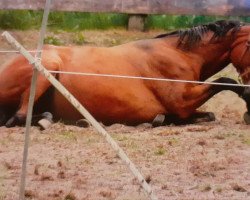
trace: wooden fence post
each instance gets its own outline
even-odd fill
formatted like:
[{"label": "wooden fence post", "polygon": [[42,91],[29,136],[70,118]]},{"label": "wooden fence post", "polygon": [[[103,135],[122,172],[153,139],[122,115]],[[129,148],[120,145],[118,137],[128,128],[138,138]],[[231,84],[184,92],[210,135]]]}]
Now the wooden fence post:
[{"label": "wooden fence post", "polygon": [[128,30],[131,31],[145,31],[145,24],[147,16],[148,15],[142,14],[131,14],[129,15],[128,26]]}]

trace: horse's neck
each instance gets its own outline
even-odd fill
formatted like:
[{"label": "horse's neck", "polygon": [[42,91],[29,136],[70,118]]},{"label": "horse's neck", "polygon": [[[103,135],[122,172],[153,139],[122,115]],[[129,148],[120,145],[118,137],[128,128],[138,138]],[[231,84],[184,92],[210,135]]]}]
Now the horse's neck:
[{"label": "horse's neck", "polygon": [[228,41],[217,43],[212,44],[205,41],[201,41],[201,43],[189,50],[183,50],[177,47],[178,37],[169,37],[167,38],[163,38],[159,40],[151,40],[147,43],[154,47],[154,48],[145,48],[145,44],[141,45],[148,51],[150,50],[149,57],[148,57],[150,65],[157,69],[163,75],[167,77],[171,77],[180,78],[179,76],[186,76],[186,78],[206,79],[213,75],[225,67],[229,64],[229,56],[230,54]]},{"label": "horse's neck", "polygon": [[230,64],[230,47],[232,43],[231,39],[225,38],[227,39],[221,39],[220,41],[216,42],[208,42],[204,43],[197,48],[195,48],[190,52],[197,54],[203,61],[200,71],[200,80],[204,80],[210,77],[223,69],[229,64]]},{"label": "horse's neck", "polygon": [[232,46],[231,56],[230,58],[232,62],[239,72],[240,71],[242,70],[240,66],[241,66],[243,60],[248,53],[249,56],[249,51],[245,51],[249,48],[246,42],[249,40],[249,36],[250,36],[248,32],[241,32],[243,33],[238,33],[237,37],[233,43]]}]

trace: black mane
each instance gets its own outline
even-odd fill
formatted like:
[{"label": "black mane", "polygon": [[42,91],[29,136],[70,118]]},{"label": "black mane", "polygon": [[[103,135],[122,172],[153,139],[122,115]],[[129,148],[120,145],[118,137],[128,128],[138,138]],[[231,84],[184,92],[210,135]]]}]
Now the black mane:
[{"label": "black mane", "polygon": [[211,23],[204,25],[197,26],[186,30],[180,30],[169,33],[159,35],[154,38],[161,38],[171,36],[178,36],[179,38],[177,46],[180,48],[188,50],[189,49],[190,49],[196,45],[201,41],[203,36],[210,31],[214,32],[212,39],[212,40],[221,38],[225,36],[230,30],[232,30],[232,34],[235,34],[238,30],[239,32],[241,25],[242,27],[242,23],[238,21],[231,21],[222,20]]}]

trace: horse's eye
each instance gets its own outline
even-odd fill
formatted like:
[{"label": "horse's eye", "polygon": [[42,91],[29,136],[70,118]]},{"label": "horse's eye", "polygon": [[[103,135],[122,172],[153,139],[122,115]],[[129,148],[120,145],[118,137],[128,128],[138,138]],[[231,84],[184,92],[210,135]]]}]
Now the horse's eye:
[{"label": "horse's eye", "polygon": [[247,46],[250,46],[250,42],[249,39],[246,43]]}]

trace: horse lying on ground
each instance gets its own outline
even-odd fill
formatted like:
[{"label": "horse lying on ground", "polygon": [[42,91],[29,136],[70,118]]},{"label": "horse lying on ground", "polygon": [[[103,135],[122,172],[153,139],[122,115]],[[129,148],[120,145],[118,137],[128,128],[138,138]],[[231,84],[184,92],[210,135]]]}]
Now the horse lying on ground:
[{"label": "horse lying on ground", "polygon": [[[199,26],[186,30],[177,31],[157,36],[156,38],[137,41],[117,46],[107,48],[103,47],[67,47],[45,46],[42,55],[42,64],[49,70],[60,71],[133,76],[165,78],[183,80],[204,81],[231,63],[235,66],[245,84],[250,84],[250,59],[249,44],[250,26],[244,25],[236,21],[219,21],[214,23]],[[160,119],[161,122],[168,121],[169,116],[177,121],[185,121],[199,117],[211,116],[211,114],[199,113],[195,110],[203,104],[214,95],[223,90],[230,90],[243,97],[247,104],[247,119],[250,115],[250,87],[245,88],[230,86],[224,86],[147,80],[73,75],[63,74],[54,74],[57,79],[78,99],[95,118],[105,124],[122,123],[133,125],[145,122],[151,122],[155,119]],[[0,124],[10,127],[24,123],[27,113],[32,71],[32,67],[24,57],[19,55],[2,68],[0,72]],[[35,112],[40,113],[46,111],[50,111],[56,119],[61,119],[67,121],[74,121],[82,118],[80,114],[59,94],[43,76],[39,74],[35,100]],[[220,83],[229,83],[238,84],[234,80],[223,77],[213,81]]]}]

